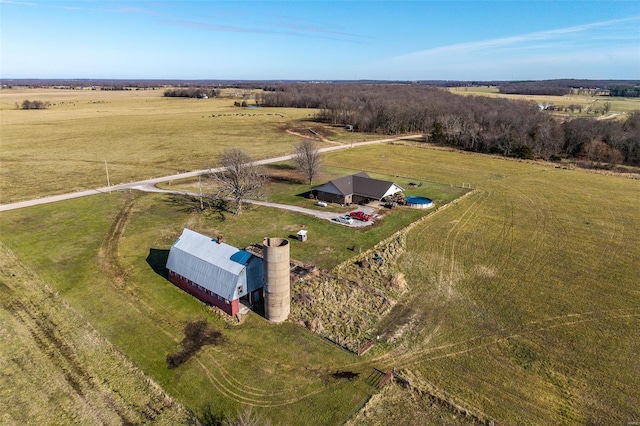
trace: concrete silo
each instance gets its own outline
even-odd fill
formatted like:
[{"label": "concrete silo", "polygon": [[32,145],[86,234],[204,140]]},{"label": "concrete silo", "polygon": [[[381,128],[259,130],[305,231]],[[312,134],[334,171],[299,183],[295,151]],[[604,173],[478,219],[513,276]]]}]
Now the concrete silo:
[{"label": "concrete silo", "polygon": [[264,238],[263,244],[264,248],[263,254],[264,260],[264,297],[265,315],[268,320],[274,322],[281,322],[286,320],[290,313],[290,249],[288,240],[280,238]]}]

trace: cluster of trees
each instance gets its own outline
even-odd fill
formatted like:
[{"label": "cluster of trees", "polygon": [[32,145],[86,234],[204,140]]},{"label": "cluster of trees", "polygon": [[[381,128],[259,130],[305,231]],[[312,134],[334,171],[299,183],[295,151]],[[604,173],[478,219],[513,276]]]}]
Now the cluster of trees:
[{"label": "cluster of trees", "polygon": [[[219,191],[211,196],[215,199],[226,198],[233,200],[235,207],[233,214],[242,215],[242,201],[248,198],[259,196],[259,192],[266,180],[266,176],[261,171],[258,165],[250,155],[240,148],[231,148],[222,152],[220,157],[221,171],[211,174]],[[305,139],[294,145],[294,151],[293,158],[298,168],[311,185],[314,178],[321,172],[322,162],[319,146],[315,140]]]},{"label": "cluster of trees", "polygon": [[169,89],[165,90],[164,95],[166,97],[179,97],[196,98],[215,97],[220,94],[220,90],[216,89],[202,88],[177,88],[173,89]]},{"label": "cluster of trees", "polygon": [[397,85],[339,85],[319,84],[309,85],[293,84],[280,90],[261,94],[257,99],[258,104],[265,106],[318,108],[317,120],[338,125],[351,125],[358,131],[386,134],[421,133],[430,141],[454,146],[467,150],[523,158],[555,159],[585,155],[589,143],[595,140],[605,143],[611,150],[617,150],[620,155],[609,157],[628,164],[640,165],[640,112],[631,113],[626,121],[608,120],[598,121],[591,118],[574,119],[563,123],[538,107],[536,103],[478,96],[458,96],[445,90],[423,86]]},{"label": "cluster of trees", "polygon": [[16,109],[23,109],[27,110],[32,109],[45,109],[49,107],[50,106],[50,102],[46,101],[42,101],[36,100],[32,101],[28,100],[24,100],[21,104],[17,103],[16,104]]},{"label": "cluster of trees", "polygon": [[539,95],[554,96],[563,96],[569,94],[572,88],[567,87],[548,85],[543,82],[532,82],[530,83],[518,83],[499,85],[499,92],[505,94]]},{"label": "cluster of trees", "polygon": [[640,111],[633,111],[625,121],[609,120],[598,120],[590,118],[578,118],[561,124],[563,148],[562,156],[573,157],[585,156],[597,165],[623,163],[631,165],[640,166]]},{"label": "cluster of trees", "polygon": [[534,95],[553,95],[562,96],[573,92],[578,94],[618,96],[637,97],[640,93],[640,88],[637,81],[611,80],[588,80],[566,79],[559,79],[557,80],[525,81],[507,82],[493,82],[490,84],[499,87],[500,93],[511,94]]}]

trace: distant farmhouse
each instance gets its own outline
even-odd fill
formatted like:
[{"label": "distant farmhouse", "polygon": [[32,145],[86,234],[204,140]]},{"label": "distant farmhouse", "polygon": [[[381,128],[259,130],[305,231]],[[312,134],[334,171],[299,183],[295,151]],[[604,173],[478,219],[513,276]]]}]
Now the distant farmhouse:
[{"label": "distant farmhouse", "polygon": [[318,200],[348,205],[352,203],[361,203],[373,200],[381,200],[386,197],[404,191],[401,187],[392,182],[370,178],[366,172],[360,172],[353,175],[342,177],[312,188],[312,193]]},{"label": "distant farmhouse", "polygon": [[182,234],[171,247],[166,267],[169,274],[169,280],[177,286],[204,302],[218,307],[229,315],[234,316],[239,312],[239,299],[245,297],[250,305],[260,300],[263,287],[263,259],[259,258],[244,250],[240,250],[221,241],[220,237],[214,239],[185,228]]}]

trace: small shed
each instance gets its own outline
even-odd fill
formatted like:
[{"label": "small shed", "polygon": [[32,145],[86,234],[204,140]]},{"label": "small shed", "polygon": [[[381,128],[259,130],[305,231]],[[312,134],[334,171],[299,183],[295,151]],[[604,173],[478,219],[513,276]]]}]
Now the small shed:
[{"label": "small shed", "polygon": [[306,241],[307,241],[308,235],[308,234],[307,230],[301,230],[297,232],[297,236],[298,240],[303,242]]}]

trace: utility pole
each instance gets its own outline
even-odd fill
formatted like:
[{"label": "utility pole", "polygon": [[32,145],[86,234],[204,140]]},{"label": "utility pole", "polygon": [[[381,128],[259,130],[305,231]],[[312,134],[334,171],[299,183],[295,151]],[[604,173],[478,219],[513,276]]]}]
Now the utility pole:
[{"label": "utility pole", "polygon": [[198,175],[198,184],[200,199],[200,203],[201,211],[205,210],[204,209],[203,204],[203,198],[201,182],[201,175]]},{"label": "utility pole", "polygon": [[105,158],[104,164],[105,162],[105,167],[106,173],[107,181],[108,191],[110,195],[111,193],[110,186],[110,182],[108,168],[107,161]]}]

